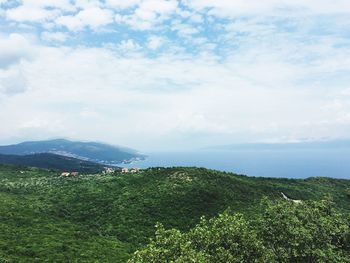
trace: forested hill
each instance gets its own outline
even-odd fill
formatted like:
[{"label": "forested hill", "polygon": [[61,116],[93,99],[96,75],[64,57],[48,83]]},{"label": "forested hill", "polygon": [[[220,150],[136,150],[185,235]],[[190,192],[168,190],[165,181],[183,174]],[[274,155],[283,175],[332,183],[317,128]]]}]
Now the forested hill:
[{"label": "forested hill", "polygon": [[256,178],[198,168],[151,168],[135,173],[115,173],[111,175],[81,175],[74,177],[60,177],[58,173],[32,168],[25,169],[8,166],[0,166],[0,258],[8,262],[126,262],[133,252],[147,244],[154,233],[156,223],[160,221],[166,228],[174,227],[183,231],[189,230],[199,222],[201,216],[212,217],[227,210],[233,213],[240,212],[253,219],[261,212],[260,205],[261,199],[265,196],[272,200],[282,200],[281,191],[290,198],[304,200],[321,200],[325,198],[333,199],[333,207],[345,214],[350,211],[350,180],[344,180],[325,178],[296,179]]},{"label": "forested hill", "polygon": [[8,155],[0,154],[0,164],[9,164],[21,166],[26,167],[36,167],[55,170],[63,172],[63,171],[72,172],[72,171],[86,173],[93,173],[93,174],[102,172],[104,169],[104,165],[71,157],[59,155],[48,153],[39,153],[41,154],[21,155]]},{"label": "forested hill", "polygon": [[55,140],[33,141],[29,141],[11,145],[0,146],[0,154],[15,155],[26,155],[40,153],[51,153],[95,162],[113,164],[119,163],[132,160],[136,158],[143,158],[144,156],[136,151],[128,148],[111,145],[103,143],[93,142],[72,141],[64,139],[53,139]]}]

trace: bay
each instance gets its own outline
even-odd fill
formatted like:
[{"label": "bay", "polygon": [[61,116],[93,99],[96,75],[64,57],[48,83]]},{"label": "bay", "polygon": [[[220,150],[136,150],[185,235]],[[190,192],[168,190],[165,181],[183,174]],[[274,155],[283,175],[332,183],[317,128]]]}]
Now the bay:
[{"label": "bay", "polygon": [[124,167],[137,167],[141,168],[154,167],[171,167],[175,166],[192,167],[201,167],[251,176],[276,177],[292,178],[323,177],[328,177],[350,179],[350,149],[344,149],[310,150],[303,149],[299,150],[242,150],[238,151],[230,150],[216,150],[176,152],[157,152],[145,153],[148,157],[144,160],[138,161],[128,164],[123,164]]}]

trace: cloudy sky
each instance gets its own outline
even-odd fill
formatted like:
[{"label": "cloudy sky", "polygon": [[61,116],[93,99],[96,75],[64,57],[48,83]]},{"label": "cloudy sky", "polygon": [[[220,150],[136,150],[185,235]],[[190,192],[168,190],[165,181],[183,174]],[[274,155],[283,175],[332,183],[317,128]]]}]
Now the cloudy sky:
[{"label": "cloudy sky", "polygon": [[350,136],[350,0],[111,0],[0,0],[0,144],[31,140],[62,137],[76,139],[101,141],[147,150],[179,149],[240,142],[278,142],[346,138]]}]

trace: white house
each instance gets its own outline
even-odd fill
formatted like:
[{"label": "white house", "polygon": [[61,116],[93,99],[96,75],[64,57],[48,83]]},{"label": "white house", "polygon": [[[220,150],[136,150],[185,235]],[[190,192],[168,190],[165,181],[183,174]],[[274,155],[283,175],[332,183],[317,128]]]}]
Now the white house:
[{"label": "white house", "polygon": [[124,173],[128,173],[129,171],[129,169],[125,167],[123,168],[122,168],[121,172]]}]

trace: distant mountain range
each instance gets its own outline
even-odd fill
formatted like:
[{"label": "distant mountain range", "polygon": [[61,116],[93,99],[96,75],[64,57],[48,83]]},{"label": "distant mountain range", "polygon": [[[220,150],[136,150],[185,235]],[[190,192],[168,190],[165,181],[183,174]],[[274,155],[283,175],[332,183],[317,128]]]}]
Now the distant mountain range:
[{"label": "distant mountain range", "polygon": [[[88,142],[72,141],[64,139],[54,139],[56,140],[34,141],[30,141],[12,145],[0,146],[0,154],[9,155],[30,155],[42,153],[50,153],[56,155],[74,158],[78,159],[102,164],[115,165],[125,162],[129,162],[136,159],[143,159],[145,156],[132,149],[95,142]],[[39,155],[34,158],[42,157]]]},{"label": "distant mountain range", "polygon": [[331,140],[329,141],[309,141],[301,142],[279,143],[251,143],[235,144],[223,145],[213,146],[205,148],[205,150],[255,150],[253,151],[260,150],[286,150],[309,149],[350,149],[350,140]]},{"label": "distant mountain range", "polygon": [[23,155],[8,155],[0,154],[0,164],[8,164],[27,167],[36,167],[48,169],[55,170],[63,172],[63,171],[74,172],[89,173],[93,174],[102,172],[104,169],[104,165],[88,161],[78,159],[71,157],[63,156],[50,153],[37,153],[39,154]]}]

